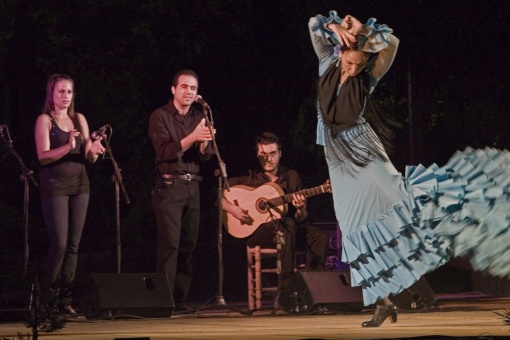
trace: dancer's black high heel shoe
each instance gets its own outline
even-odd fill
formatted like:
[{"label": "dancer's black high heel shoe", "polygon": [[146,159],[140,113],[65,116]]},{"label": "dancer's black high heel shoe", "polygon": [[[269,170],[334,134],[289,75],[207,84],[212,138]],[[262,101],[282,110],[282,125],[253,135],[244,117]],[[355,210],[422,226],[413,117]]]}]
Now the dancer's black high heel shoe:
[{"label": "dancer's black high heel shoe", "polygon": [[377,305],[376,310],[372,319],[372,320],[365,322],[362,323],[362,327],[378,327],[384,322],[387,317],[390,317],[390,321],[393,323],[397,322],[397,310],[396,306],[392,304],[392,305],[387,306],[383,306]]}]

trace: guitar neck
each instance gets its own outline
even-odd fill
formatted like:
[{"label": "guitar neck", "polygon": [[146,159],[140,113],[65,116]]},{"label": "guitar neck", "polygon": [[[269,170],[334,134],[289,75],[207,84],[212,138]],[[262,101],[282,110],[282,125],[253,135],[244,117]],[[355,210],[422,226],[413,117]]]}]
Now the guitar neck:
[{"label": "guitar neck", "polygon": [[[311,197],[320,194],[328,192],[325,187],[325,185],[321,185],[316,187],[305,189],[296,192],[294,193],[301,194],[306,198]],[[275,206],[280,206],[289,203],[291,203],[293,194],[288,194],[281,196],[266,200],[270,203]]]}]

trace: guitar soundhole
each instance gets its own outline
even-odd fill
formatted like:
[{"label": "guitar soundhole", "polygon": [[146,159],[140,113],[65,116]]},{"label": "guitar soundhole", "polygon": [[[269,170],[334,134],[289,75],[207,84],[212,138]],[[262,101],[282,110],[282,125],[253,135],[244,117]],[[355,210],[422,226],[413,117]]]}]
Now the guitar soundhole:
[{"label": "guitar soundhole", "polygon": [[265,212],[267,209],[266,200],[264,199],[259,199],[256,204],[258,211],[263,212]]}]

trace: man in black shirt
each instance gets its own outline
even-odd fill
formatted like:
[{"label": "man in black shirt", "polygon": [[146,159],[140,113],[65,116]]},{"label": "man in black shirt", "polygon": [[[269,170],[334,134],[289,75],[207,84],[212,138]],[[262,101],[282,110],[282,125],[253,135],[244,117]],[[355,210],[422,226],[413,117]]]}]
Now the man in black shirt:
[{"label": "man in black shirt", "polygon": [[[247,239],[247,245],[253,247],[258,245],[264,248],[275,248],[275,232],[280,231],[284,241],[280,250],[281,265],[280,286],[283,290],[287,286],[293,275],[295,258],[295,244],[298,225],[303,225],[307,218],[306,197],[297,191],[303,190],[299,174],[295,171],[280,165],[281,152],[281,143],[278,137],[270,132],[265,132],[258,137],[256,143],[257,156],[262,169],[250,172],[247,176],[229,178],[229,186],[244,185],[254,188],[258,188],[267,183],[275,183],[287,194],[292,194],[292,201],[286,214],[275,220],[275,224],[270,220],[261,224],[257,227],[257,222],[249,212],[233,202],[223,199],[223,209],[229,213],[231,218],[237,219],[244,225],[256,227],[252,234]],[[307,224],[305,228],[307,233],[307,269],[323,270],[326,258],[328,243],[328,234],[320,228]]]},{"label": "man in black shirt", "polygon": [[190,288],[192,276],[192,253],[196,246],[199,228],[200,214],[200,201],[199,182],[202,178],[198,175],[200,162],[208,160],[213,152],[211,144],[213,130],[206,126],[205,114],[191,106],[196,100],[198,88],[198,77],[194,71],[182,70],[174,76],[171,90],[174,97],[166,105],[155,110],[150,117],[148,132],[155,150],[155,162],[156,182],[152,194],[152,206],[155,213],[157,228],[157,262],[156,271],[166,273],[174,299],[176,311],[190,309],[184,303]]}]

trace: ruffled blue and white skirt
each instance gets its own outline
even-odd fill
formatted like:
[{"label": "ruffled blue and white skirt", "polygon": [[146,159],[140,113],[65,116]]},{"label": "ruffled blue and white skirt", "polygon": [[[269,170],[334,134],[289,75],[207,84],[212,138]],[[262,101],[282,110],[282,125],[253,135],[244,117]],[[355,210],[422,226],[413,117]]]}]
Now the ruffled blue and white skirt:
[{"label": "ruffled blue and white skirt", "polygon": [[[482,150],[467,149],[455,153],[445,166],[408,166],[404,177],[390,163],[375,159],[366,167],[360,168],[343,161],[336,151],[333,137],[327,137],[325,151],[331,180],[335,212],[342,234],[342,261],[350,265],[352,286],[363,286],[364,305],[370,305],[383,298],[400,293],[414,283],[423,275],[446,263],[453,255],[469,258],[474,269],[485,270],[491,275],[505,277],[510,275],[510,202],[509,197],[510,175],[510,155],[508,151],[489,148]],[[367,123],[346,131],[347,138],[365,133],[370,128]]]}]

